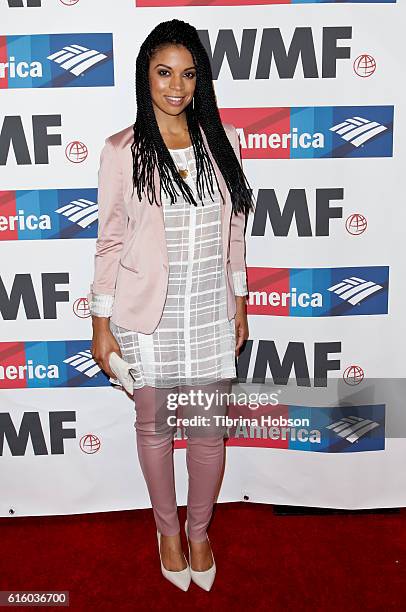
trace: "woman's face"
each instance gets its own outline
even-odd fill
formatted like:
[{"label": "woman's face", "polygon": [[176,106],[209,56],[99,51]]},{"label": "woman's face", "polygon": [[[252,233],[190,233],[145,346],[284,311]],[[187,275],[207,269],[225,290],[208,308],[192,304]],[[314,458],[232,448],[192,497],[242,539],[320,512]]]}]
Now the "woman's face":
[{"label": "woman's face", "polygon": [[170,45],[158,50],[150,60],[149,71],[149,77],[151,96],[154,107],[163,113],[174,116],[181,114],[192,100],[194,94],[196,83],[196,70],[191,53],[186,47],[179,45]]}]

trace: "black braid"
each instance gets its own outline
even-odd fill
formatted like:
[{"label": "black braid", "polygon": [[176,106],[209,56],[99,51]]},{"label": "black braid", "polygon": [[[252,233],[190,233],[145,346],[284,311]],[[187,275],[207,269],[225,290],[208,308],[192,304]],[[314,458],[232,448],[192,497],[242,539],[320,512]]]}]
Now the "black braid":
[{"label": "black braid", "polygon": [[136,62],[136,91],[137,113],[133,128],[134,138],[131,148],[133,160],[133,194],[135,189],[140,200],[145,189],[149,204],[159,204],[156,197],[154,181],[154,169],[158,168],[162,189],[169,198],[171,204],[175,203],[179,190],[190,204],[198,205],[189,186],[181,177],[160,132],[153,108],[149,83],[149,66],[151,57],[158,49],[171,44],[182,45],[190,51],[196,68],[196,83],[193,101],[186,108],[186,116],[189,133],[195,155],[197,176],[196,180],[197,194],[201,201],[207,193],[213,201],[214,180],[219,187],[214,167],[205,147],[200,128],[204,131],[210,150],[222,174],[231,196],[234,213],[254,211],[252,191],[223,127],[216,101],[209,58],[195,28],[186,22],[174,19],[161,23],[155,27],[142,44]]}]

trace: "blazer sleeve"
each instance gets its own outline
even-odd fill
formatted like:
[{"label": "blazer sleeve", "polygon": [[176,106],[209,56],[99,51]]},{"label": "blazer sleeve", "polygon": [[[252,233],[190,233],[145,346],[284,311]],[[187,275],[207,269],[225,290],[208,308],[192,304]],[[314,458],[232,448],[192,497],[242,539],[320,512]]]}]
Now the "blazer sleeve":
[{"label": "blazer sleeve", "polygon": [[[245,220],[246,216],[244,212],[240,212],[236,216],[232,210],[231,214],[230,235],[230,263],[232,272],[234,288],[234,294],[237,296],[243,296],[248,295],[246,272],[246,264],[245,227]],[[240,164],[242,165],[239,140],[237,131],[233,127],[233,147]]]},{"label": "blazer sleeve", "polygon": [[98,176],[98,234],[96,242],[96,250],[94,258],[94,275],[88,298],[91,315],[110,317],[112,312],[118,268],[127,224],[127,215],[123,198],[123,173],[119,161],[117,149],[108,137],[101,152]]}]

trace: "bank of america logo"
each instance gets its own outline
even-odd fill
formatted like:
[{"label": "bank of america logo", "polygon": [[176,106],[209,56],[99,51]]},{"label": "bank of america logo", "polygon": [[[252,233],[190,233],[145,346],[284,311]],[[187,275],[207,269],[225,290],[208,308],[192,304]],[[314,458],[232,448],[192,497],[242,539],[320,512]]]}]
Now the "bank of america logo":
[{"label": "bank of america logo", "polygon": [[107,58],[107,55],[93,49],[89,49],[83,46],[76,44],[68,45],[59,51],[48,56],[47,59],[56,62],[62,68],[77,76],[84,73]]},{"label": "bank of america logo", "polygon": [[93,359],[90,350],[83,350],[72,356],[67,358],[63,362],[70,365],[80,372],[91,378],[97,375],[101,371],[99,367]]},{"label": "bank of america logo", "polygon": [[12,88],[89,87],[114,86],[114,61],[113,34],[108,32],[100,33],[76,33],[24,35],[11,35],[1,36],[0,73],[0,88]]},{"label": "bank of america logo", "polygon": [[59,213],[66,217],[71,221],[79,225],[83,228],[86,228],[98,218],[98,204],[84,198],[80,198],[70,202],[70,203],[59,208],[55,212]]},{"label": "bank of america logo", "polygon": [[371,121],[358,116],[350,118],[330,128],[331,131],[333,131],[345,140],[357,147],[361,146],[363,144],[378,134],[388,129],[387,127],[375,121]]},{"label": "bank of america logo", "polygon": [[361,438],[380,425],[379,423],[371,420],[355,416],[348,416],[350,417],[345,417],[326,427],[337,434],[337,435],[351,443],[357,442]]},{"label": "bank of america logo", "polygon": [[354,276],[352,276],[327,289],[332,292],[342,299],[354,305],[358,304],[373,294],[383,289],[383,286],[373,282]]}]

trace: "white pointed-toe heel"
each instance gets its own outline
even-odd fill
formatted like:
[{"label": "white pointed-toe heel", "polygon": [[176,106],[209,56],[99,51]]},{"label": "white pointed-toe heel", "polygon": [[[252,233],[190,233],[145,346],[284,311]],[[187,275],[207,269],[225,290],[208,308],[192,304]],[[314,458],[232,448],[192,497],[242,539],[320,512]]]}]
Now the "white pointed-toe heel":
[{"label": "white pointed-toe heel", "polygon": [[[212,554],[213,560],[213,564],[208,570],[202,571],[197,571],[192,569],[191,564],[191,555],[187,525],[187,519],[185,525],[185,531],[186,533],[189,551],[189,563],[191,578],[193,582],[206,591],[210,591],[214,581],[216,573],[216,566],[214,558],[213,551]],[[210,541],[207,535],[207,539],[210,545]]]},{"label": "white pointed-toe heel", "polygon": [[185,557],[185,559],[187,566],[184,570],[176,571],[167,570],[164,566],[162,562],[161,551],[161,535],[159,531],[157,531],[158,546],[161,565],[161,569],[163,576],[173,584],[183,590],[183,591],[187,591],[190,585],[191,580],[190,567]]}]

